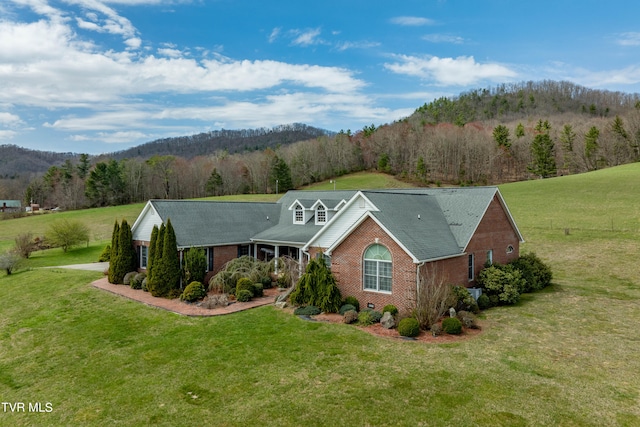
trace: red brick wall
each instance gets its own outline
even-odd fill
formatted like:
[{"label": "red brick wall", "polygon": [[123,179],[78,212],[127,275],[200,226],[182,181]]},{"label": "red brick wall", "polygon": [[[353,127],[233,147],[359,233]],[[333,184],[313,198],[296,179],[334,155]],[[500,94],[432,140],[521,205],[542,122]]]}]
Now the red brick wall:
[{"label": "red brick wall", "polygon": [[233,259],[237,258],[238,252],[238,248],[236,244],[231,246],[219,246],[214,248],[213,272],[216,273],[222,269],[225,264]]},{"label": "red brick wall", "polygon": [[[370,303],[375,304],[375,309],[380,310],[387,304],[394,304],[401,310],[406,304],[407,295],[415,292],[416,272],[416,266],[408,254],[369,217],[332,252],[331,261],[331,269],[339,285],[342,296],[355,296],[360,302],[361,308],[365,308]],[[376,237],[379,244],[383,245],[390,251],[392,259],[392,294],[363,290],[363,259],[364,253],[369,246],[376,243]]]},{"label": "red brick wall", "polygon": [[[333,251],[331,258],[331,268],[343,296],[354,296],[359,300],[362,308],[366,307],[368,303],[373,303],[376,309],[381,309],[387,304],[393,304],[401,310],[409,308],[410,304],[409,300],[415,297],[417,266],[398,244],[382,230],[373,219],[368,218]],[[494,198],[479,225],[467,248],[467,253],[474,253],[474,272],[476,276],[485,264],[488,250],[493,250],[493,262],[498,263],[506,263],[519,256],[519,239],[511,225],[506,214],[497,198]],[[392,257],[392,294],[363,290],[363,254],[369,246],[376,243],[376,237],[378,242],[388,248]],[[429,263],[427,267],[430,274],[437,274],[447,283],[470,287],[475,286],[475,281],[468,281],[468,255],[456,257]],[[310,248],[309,253],[313,259],[322,248]],[[513,246],[514,251],[508,255],[507,250],[508,245]]]},{"label": "red brick wall", "polygon": [[[519,240],[517,235],[510,223],[506,214],[497,198],[495,196],[485,214],[479,225],[467,248],[467,254],[473,253],[475,264],[474,272],[476,276],[483,267],[487,260],[487,250],[493,250],[493,263],[505,264],[519,256]],[[512,253],[508,254],[506,249],[510,244],[514,249]],[[475,280],[467,285],[470,286],[475,285]],[[469,262],[466,258],[464,262]]]}]

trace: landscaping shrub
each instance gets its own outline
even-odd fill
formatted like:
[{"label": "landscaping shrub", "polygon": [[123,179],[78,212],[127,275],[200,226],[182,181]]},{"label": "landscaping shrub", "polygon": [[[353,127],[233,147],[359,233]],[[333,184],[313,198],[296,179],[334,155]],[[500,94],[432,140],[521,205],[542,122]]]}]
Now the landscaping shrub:
[{"label": "landscaping shrub", "polygon": [[294,315],[304,315],[308,316],[317,315],[321,313],[321,309],[318,307],[311,305],[307,305],[309,306],[299,307],[294,310]]},{"label": "landscaping shrub", "polygon": [[143,281],[146,277],[146,273],[142,272],[141,273],[137,273],[131,280],[130,285],[132,289],[141,289],[142,287]]},{"label": "landscaping shrub", "polygon": [[520,271],[525,282],[524,288],[522,292],[525,293],[540,290],[550,285],[552,278],[552,272],[549,266],[544,263],[535,253],[529,253],[521,256],[509,264]]},{"label": "landscaping shrub", "polygon": [[254,285],[252,281],[248,278],[242,278],[237,281],[236,287],[236,295],[237,297],[239,291],[243,290],[247,290],[251,293],[251,297],[255,297],[254,290]]},{"label": "landscaping shrub", "polygon": [[271,288],[271,264],[269,263],[257,260],[249,256],[243,256],[232,260],[225,264],[224,268],[211,278],[209,285],[209,290],[214,291],[235,294],[236,290],[236,283],[242,278],[248,278],[252,283],[263,283],[263,289]]},{"label": "landscaping shrub", "polygon": [[[343,315],[343,323],[349,324],[353,323],[358,320],[358,314],[354,309],[346,311]],[[349,305],[344,305],[347,306]]]},{"label": "landscaping shrub", "polygon": [[182,293],[182,291],[181,290],[177,288],[174,288],[170,290],[167,295],[166,298],[171,299],[176,299],[180,297]]},{"label": "landscaping shrub", "polygon": [[132,281],[137,273],[136,271],[132,271],[125,274],[122,283],[125,285],[130,286]]},{"label": "landscaping shrub", "polygon": [[353,306],[354,306],[356,311],[359,311],[359,300],[353,296],[347,296],[343,301],[343,305],[345,304],[349,304]]},{"label": "landscaping shrub", "polygon": [[398,325],[398,331],[401,336],[410,337],[415,337],[419,335],[420,329],[418,320],[412,317],[401,319]]},{"label": "landscaping shrub", "polygon": [[148,278],[146,277],[142,280],[141,284],[141,288],[144,292],[148,292]]},{"label": "landscaping shrub", "polygon": [[289,274],[281,274],[277,279],[276,283],[278,288],[286,288],[290,287],[291,283],[291,278]]},{"label": "landscaping shrub", "polygon": [[480,310],[485,310],[489,308],[491,308],[492,305],[490,300],[488,296],[487,295],[483,293],[478,297],[477,302],[478,306]]},{"label": "landscaping shrub", "polygon": [[180,297],[181,301],[193,302],[204,298],[207,293],[203,284],[197,281],[193,281],[185,288]]},{"label": "landscaping shrub", "polygon": [[253,285],[253,289],[254,297],[258,298],[259,297],[263,297],[264,295],[264,287],[262,283],[254,283]]},{"label": "landscaping shrub", "polygon": [[364,311],[364,310],[359,313],[358,314],[358,323],[363,326],[368,326],[373,324],[374,323],[373,318],[370,311]]},{"label": "landscaping shrub", "polygon": [[361,311],[369,312],[373,321],[373,323],[378,323],[382,317],[382,313],[378,311],[368,308],[364,309]]},{"label": "landscaping shrub", "polygon": [[323,311],[329,313],[333,313],[337,312],[342,304],[341,296],[334,277],[326,266],[323,261],[311,260],[306,267],[305,273],[300,279],[296,287],[290,295],[290,300],[293,305],[314,305],[318,307]]},{"label": "landscaping shrub", "polygon": [[382,313],[388,312],[392,315],[394,316],[398,314],[398,310],[396,306],[390,304],[383,307]]},{"label": "landscaping shrub", "polygon": [[355,307],[351,304],[345,304],[343,305],[342,305],[339,311],[339,314],[343,315],[348,311],[357,311]]},{"label": "landscaping shrub", "polygon": [[106,262],[110,261],[111,250],[111,246],[109,243],[103,250],[100,255],[98,259],[98,262]]},{"label": "landscaping shrub", "polygon": [[245,289],[241,289],[241,290],[236,291],[236,300],[240,302],[247,302],[251,300],[252,296],[252,294],[250,290]]},{"label": "landscaping shrub", "polygon": [[263,289],[269,289],[273,287],[273,283],[271,278],[270,275],[265,275],[267,276],[262,277],[260,281],[255,283],[258,283],[262,285]]},{"label": "landscaping shrub", "polygon": [[[482,286],[494,305],[499,304],[505,305],[514,304],[519,301],[521,291],[524,289],[524,280],[521,273],[511,266],[503,266],[493,265],[493,266],[483,269],[478,276],[478,283]],[[496,304],[493,303],[497,300]]]},{"label": "landscaping shrub", "polygon": [[31,232],[19,234],[15,239],[15,250],[22,258],[27,259],[30,257],[31,253],[37,249],[37,246]]},{"label": "landscaping shrub", "polygon": [[191,248],[184,253],[183,271],[184,279],[188,282],[203,282],[206,274],[207,261],[204,249],[200,248]]},{"label": "landscaping shrub", "polygon": [[475,313],[479,313],[479,308],[477,302],[465,287],[461,286],[453,286],[452,293],[455,299],[455,303],[451,305],[458,311],[464,310],[465,311],[470,311]]},{"label": "landscaping shrub", "polygon": [[445,318],[442,322],[442,327],[443,331],[449,334],[454,334],[456,335],[462,333],[462,324],[460,320],[454,317]]}]

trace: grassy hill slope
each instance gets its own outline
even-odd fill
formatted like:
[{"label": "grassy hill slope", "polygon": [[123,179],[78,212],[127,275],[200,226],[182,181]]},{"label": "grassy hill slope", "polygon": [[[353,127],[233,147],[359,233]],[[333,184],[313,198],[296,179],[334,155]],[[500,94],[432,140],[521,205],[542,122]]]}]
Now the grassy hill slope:
[{"label": "grassy hill slope", "polygon": [[[185,318],[106,293],[87,285],[100,274],[56,269],[21,271],[11,276],[0,275],[0,394],[5,402],[51,402],[52,413],[0,413],[0,421],[8,425],[280,425],[427,425],[497,426],[557,425],[562,426],[640,426],[640,359],[639,311],[640,281],[637,276],[638,234],[631,221],[611,232],[606,224],[612,209],[623,217],[637,210],[637,167],[627,166],[586,175],[505,185],[500,187],[527,241],[524,250],[534,250],[554,267],[554,285],[542,292],[526,295],[517,306],[493,308],[482,315],[483,333],[471,339],[432,345],[374,337],[350,325],[308,322],[269,306],[218,318]],[[128,214],[112,209],[105,219],[109,230],[116,216],[138,214],[139,206]],[[85,221],[98,221],[99,212],[84,213]],[[560,218],[576,228],[565,234]]]}]

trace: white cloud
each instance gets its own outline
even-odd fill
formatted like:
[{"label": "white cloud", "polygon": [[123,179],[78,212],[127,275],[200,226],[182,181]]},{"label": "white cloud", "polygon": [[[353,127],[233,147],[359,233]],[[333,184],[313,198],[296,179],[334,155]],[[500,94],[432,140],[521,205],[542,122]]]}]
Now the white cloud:
[{"label": "white cloud", "polygon": [[343,51],[351,49],[367,49],[380,46],[380,42],[370,42],[366,41],[354,42],[348,42],[344,42],[338,43],[336,47],[338,51]]},{"label": "white cloud", "polygon": [[14,138],[17,134],[17,132],[10,130],[0,130],[0,140],[9,140]]},{"label": "white cloud", "polygon": [[0,112],[0,124],[5,125],[14,125],[22,123],[22,121],[19,116],[16,115],[11,113],[4,112]]},{"label": "white cloud", "polygon": [[276,41],[279,36],[281,32],[281,27],[275,27],[270,34],[268,39],[269,43],[272,43]]},{"label": "white cloud", "polygon": [[323,43],[319,36],[321,32],[320,28],[316,28],[303,31],[299,30],[292,30],[296,36],[292,43],[293,45],[306,46]]},{"label": "white cloud", "polygon": [[505,66],[495,63],[480,64],[475,61],[473,57],[441,58],[433,56],[429,57],[421,57],[402,55],[395,55],[398,62],[385,64],[385,68],[395,73],[418,77],[424,79],[434,79],[436,84],[445,85],[457,85],[464,86],[478,83],[483,80],[500,81],[517,77],[517,73]]},{"label": "white cloud", "polygon": [[640,32],[626,32],[618,35],[617,44],[624,46],[640,46]]},{"label": "white cloud", "polygon": [[444,34],[429,34],[422,37],[423,40],[434,43],[443,43],[460,44],[464,43],[464,39],[462,37]]},{"label": "white cloud", "polygon": [[435,21],[431,19],[422,17],[408,16],[400,16],[396,17],[390,19],[390,21],[394,24],[405,26],[419,26],[434,25]]}]

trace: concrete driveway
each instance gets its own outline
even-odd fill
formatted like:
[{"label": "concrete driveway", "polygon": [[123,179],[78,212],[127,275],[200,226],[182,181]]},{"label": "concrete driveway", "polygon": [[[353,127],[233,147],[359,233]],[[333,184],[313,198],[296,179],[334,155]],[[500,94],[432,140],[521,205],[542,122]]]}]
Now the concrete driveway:
[{"label": "concrete driveway", "polygon": [[94,262],[96,263],[79,264],[59,266],[55,267],[56,268],[76,269],[79,270],[96,271],[103,272],[109,268],[109,262]]}]

